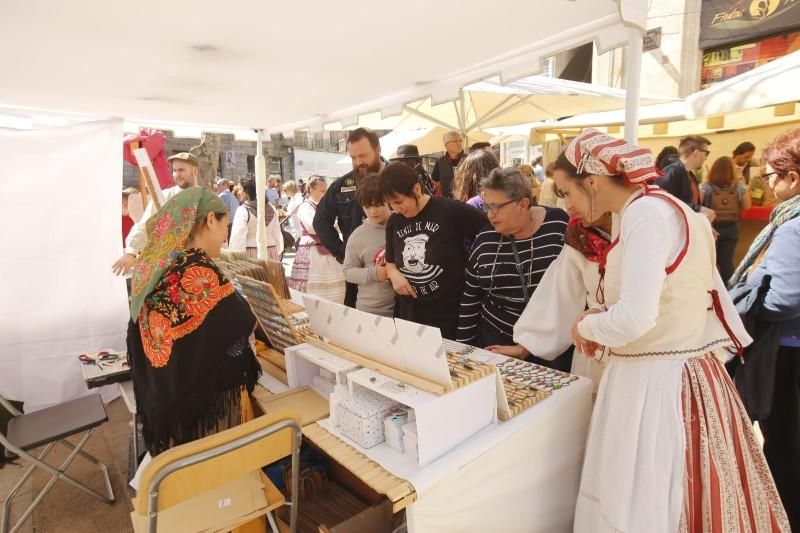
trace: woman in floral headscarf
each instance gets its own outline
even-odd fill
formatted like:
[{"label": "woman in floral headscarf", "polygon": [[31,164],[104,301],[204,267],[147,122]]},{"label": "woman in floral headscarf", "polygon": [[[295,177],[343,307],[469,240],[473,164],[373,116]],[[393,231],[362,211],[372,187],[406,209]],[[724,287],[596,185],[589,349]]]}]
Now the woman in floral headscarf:
[{"label": "woman in floral headscarf", "polygon": [[710,225],[676,198],[646,184],[659,176],[649,151],[590,129],[573,139],[555,163],[554,181],[569,210],[590,223],[607,211],[619,215],[619,227],[613,229],[613,241],[599,263],[598,293],[605,304],[581,313],[572,325],[572,337],[577,349],[590,356],[605,347],[609,355],[592,414],[574,522],[574,531],[615,531],[660,533],[722,531],[729,533],[790,531],[789,523],[749,419],[722,363],[734,348],[740,355],[742,344],[751,342],[716,270],[715,245]]},{"label": "woman in floral headscarf", "polygon": [[240,424],[240,414],[250,406],[242,404],[243,390],[252,391],[261,371],[248,340],[257,322],[249,307],[213,262],[227,238],[228,217],[226,207],[216,194],[205,188],[193,187],[181,192],[171,199],[147,222],[148,244],[137,259],[132,280],[131,315],[127,343],[138,413],[143,425],[143,436],[147,450],[154,456],[170,448]]}]

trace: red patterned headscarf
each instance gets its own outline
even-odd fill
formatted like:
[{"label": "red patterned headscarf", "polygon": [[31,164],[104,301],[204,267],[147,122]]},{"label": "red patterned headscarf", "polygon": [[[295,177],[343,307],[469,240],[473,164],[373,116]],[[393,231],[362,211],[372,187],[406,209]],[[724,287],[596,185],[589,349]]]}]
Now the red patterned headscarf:
[{"label": "red patterned headscarf", "polygon": [[649,149],[639,147],[621,139],[617,139],[595,129],[587,129],[571,140],[564,152],[566,157],[579,173],[585,172],[597,175],[622,175],[628,184],[643,184],[654,180],[661,175],[655,166],[652,154]]}]

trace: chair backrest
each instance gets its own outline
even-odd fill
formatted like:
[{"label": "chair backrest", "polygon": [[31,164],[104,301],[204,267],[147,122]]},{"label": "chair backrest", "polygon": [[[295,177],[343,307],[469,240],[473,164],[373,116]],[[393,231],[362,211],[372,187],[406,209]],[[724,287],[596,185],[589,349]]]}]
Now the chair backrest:
[{"label": "chair backrest", "polygon": [[[172,467],[177,463],[200,457],[201,461],[168,474],[158,485],[158,512],[232,481],[292,454],[294,445],[292,425],[301,430],[299,413],[291,409],[281,409],[221,432],[170,449],[153,458],[142,473],[135,507],[138,514],[144,516],[149,512],[149,495],[161,472]],[[241,442],[261,433],[267,432],[286,422],[291,425],[238,448],[213,456],[224,448]]]},{"label": "chair backrest", "polygon": [[13,417],[18,416],[22,414],[19,410],[15,408],[13,404],[6,399],[0,394],[0,403]]}]

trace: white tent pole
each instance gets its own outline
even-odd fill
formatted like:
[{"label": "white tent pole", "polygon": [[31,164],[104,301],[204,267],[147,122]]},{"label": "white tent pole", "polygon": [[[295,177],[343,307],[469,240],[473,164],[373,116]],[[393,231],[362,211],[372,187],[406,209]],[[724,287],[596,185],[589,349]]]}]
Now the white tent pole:
[{"label": "white tent pole", "polygon": [[265,221],[265,211],[266,207],[265,198],[265,193],[267,182],[265,157],[263,151],[263,129],[256,130],[257,136],[256,156],[255,161],[257,212],[257,237],[258,259],[267,260],[267,239]]},{"label": "white tent pole", "polygon": [[625,139],[629,142],[634,143],[638,142],[638,123],[640,100],[640,89],[641,69],[643,49],[643,34],[638,28],[632,27],[627,28],[628,35],[626,91]]}]

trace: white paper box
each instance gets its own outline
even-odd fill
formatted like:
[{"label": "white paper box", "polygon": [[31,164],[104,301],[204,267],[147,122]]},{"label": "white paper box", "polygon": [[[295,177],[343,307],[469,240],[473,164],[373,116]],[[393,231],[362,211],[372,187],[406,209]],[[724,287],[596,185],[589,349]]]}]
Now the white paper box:
[{"label": "white paper box", "polygon": [[405,408],[399,408],[394,410],[385,417],[384,422],[385,437],[387,445],[401,453],[403,452],[403,443],[402,439],[403,433],[403,426],[408,423],[410,416],[409,410]]},{"label": "white paper box", "polygon": [[325,398],[329,399],[334,390],[335,383],[329,381],[320,376],[315,376],[312,381],[311,387],[319,394]]},{"label": "white paper box", "polygon": [[335,384],[346,384],[346,374],[360,368],[359,366],[328,352],[304,343],[285,348],[286,369],[289,388],[295,388],[312,385],[315,377],[322,376],[332,376]]},{"label": "white paper box", "polygon": [[336,404],[336,420],[341,432],[364,448],[370,448],[384,442],[385,438],[383,422],[386,415],[398,405],[395,401],[369,390],[361,389],[354,394]]},{"label": "white paper box", "polygon": [[352,393],[362,387],[386,396],[403,405],[413,409],[417,439],[418,460],[420,465],[429,464],[448,452],[496,420],[496,377],[494,373],[441,396],[420,390],[366,368],[346,374]]}]

